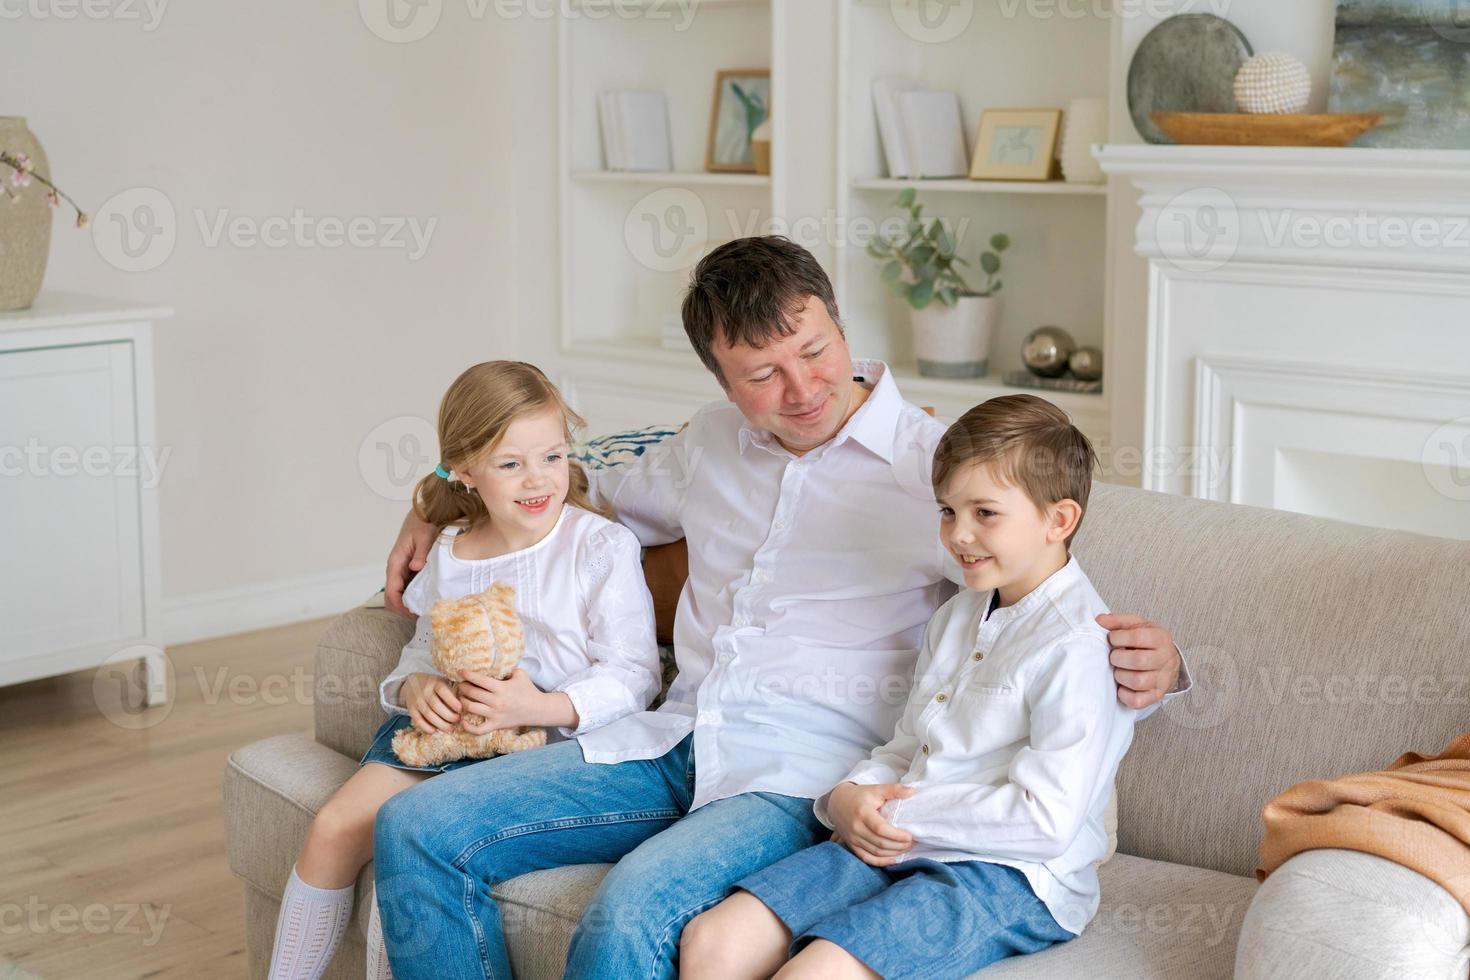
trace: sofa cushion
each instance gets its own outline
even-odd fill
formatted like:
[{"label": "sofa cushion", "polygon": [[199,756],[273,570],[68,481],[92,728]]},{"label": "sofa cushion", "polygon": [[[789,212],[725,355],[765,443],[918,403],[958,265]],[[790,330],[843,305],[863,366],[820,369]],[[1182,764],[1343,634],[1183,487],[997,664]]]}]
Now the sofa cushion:
[{"label": "sofa cushion", "polygon": [[[1119,854],[1101,869],[1102,903],[1098,917],[1080,939],[1043,953],[990,968],[984,976],[1060,976],[1084,972],[1091,978],[1188,976],[1195,980],[1230,976],[1237,933],[1255,887],[1254,880]],[[230,757],[223,782],[228,854],[232,871],[263,897],[278,902],[313,815],[356,768],[355,761],[321,746],[303,733],[271,737],[241,748]],[[523,980],[560,977],[573,930],[609,865],[578,865],[530,873],[494,887],[516,975]],[[362,897],[370,893],[373,867],[369,864],[357,881],[359,903],[353,918],[359,935],[365,935],[367,910]]]},{"label": "sofa cushion", "polygon": [[1337,848],[1303,852],[1284,863],[1260,887],[1243,924],[1236,963],[1236,976],[1242,980],[1263,980],[1280,977],[1346,977],[1388,980],[1410,977],[1426,980],[1464,980],[1470,970],[1470,917],[1450,893],[1428,878],[1378,856]]},{"label": "sofa cushion", "polygon": [[1118,777],[1120,849],[1127,853],[1249,875],[1257,864],[1264,802],[1298,781],[1382,768],[1406,751],[1437,752],[1464,728],[1470,695],[1470,666],[1465,655],[1470,619],[1465,583],[1470,580],[1470,543],[1369,528],[1300,515],[1097,484],[1074,548],[1080,563],[1110,607],[1145,615],[1171,629],[1191,667],[1197,688],[1140,725]]},{"label": "sofa cushion", "polygon": [[1256,886],[1255,879],[1120,854],[1099,869],[1101,900],[1098,915],[1079,938],[1030,956],[1013,958],[994,965],[974,976],[986,979],[1084,977],[1094,980],[1186,977],[1190,980],[1226,980],[1232,976],[1238,933]]}]

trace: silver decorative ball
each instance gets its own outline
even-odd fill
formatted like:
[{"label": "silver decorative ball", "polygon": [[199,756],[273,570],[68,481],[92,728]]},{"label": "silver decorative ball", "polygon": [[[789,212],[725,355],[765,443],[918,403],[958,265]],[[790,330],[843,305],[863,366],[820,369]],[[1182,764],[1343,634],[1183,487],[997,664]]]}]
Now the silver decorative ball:
[{"label": "silver decorative ball", "polygon": [[1023,363],[1032,373],[1041,377],[1059,377],[1067,371],[1069,359],[1076,346],[1074,340],[1065,329],[1055,326],[1043,326],[1031,332],[1025,339],[1022,350]]},{"label": "silver decorative ball", "polygon": [[1068,365],[1071,372],[1077,379],[1085,381],[1093,381],[1101,379],[1103,372],[1103,354],[1097,347],[1080,347],[1073,352],[1069,360]]}]

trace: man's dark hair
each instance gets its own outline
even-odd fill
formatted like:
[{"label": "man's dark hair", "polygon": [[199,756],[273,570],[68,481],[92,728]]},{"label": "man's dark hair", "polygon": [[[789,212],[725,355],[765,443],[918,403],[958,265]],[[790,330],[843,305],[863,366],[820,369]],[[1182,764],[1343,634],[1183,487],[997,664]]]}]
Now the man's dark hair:
[{"label": "man's dark hair", "polygon": [[781,236],[739,238],[717,248],[700,261],[693,273],[682,306],[683,324],[691,344],[705,366],[723,383],[723,378],[712,350],[717,340],[730,347],[741,343],[759,349],[778,337],[788,336],[796,330],[794,319],[806,305],[808,297],[816,296],[841,330],[841,322],[831,282],[811,252]]}]

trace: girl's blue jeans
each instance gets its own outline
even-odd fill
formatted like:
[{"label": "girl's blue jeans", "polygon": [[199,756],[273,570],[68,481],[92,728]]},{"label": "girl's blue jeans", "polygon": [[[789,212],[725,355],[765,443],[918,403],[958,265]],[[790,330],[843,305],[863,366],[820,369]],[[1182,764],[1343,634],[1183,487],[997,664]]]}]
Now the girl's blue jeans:
[{"label": "girl's blue jeans", "polygon": [[433,777],[392,798],[378,813],[375,832],[376,887],[391,968],[398,980],[433,977],[511,979],[512,973],[492,886],[531,871],[573,864],[616,862],[594,895],[573,935],[564,975],[582,980],[673,977],[681,930],[691,918],[725,898],[736,881],[828,836],[812,812],[812,800],[767,793],[749,793],[712,802],[691,814],[695,767],[691,735],[661,758],[608,765],[585,763],[575,740],[511,755]]}]

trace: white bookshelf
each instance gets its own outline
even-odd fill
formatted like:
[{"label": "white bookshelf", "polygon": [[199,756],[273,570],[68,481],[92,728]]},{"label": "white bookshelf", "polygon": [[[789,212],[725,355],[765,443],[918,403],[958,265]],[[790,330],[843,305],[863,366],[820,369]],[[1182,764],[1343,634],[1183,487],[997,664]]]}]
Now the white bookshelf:
[{"label": "white bookshelf", "polygon": [[769,189],[772,179],[768,176],[738,173],[680,172],[586,170],[573,172],[571,179],[575,182],[653,184],[663,186],[725,186],[763,188]]},{"label": "white bookshelf", "polygon": [[[645,401],[647,422],[660,421],[698,391],[717,389],[692,351],[663,349],[658,340],[663,319],[676,315],[689,270],[703,249],[650,262],[628,243],[641,222],[695,210],[704,242],[715,244],[746,234],[784,233],[813,249],[833,277],[854,355],[888,360],[908,397],[949,417],[988,397],[1013,391],[999,376],[1021,367],[1019,351],[1024,334],[1043,324],[1063,325],[1080,343],[1109,349],[1108,294],[1110,195],[1109,186],[1049,181],[893,180],[886,175],[871,100],[872,79],[887,76],[914,78],[959,93],[967,143],[971,146],[985,108],[1066,107],[1074,97],[1110,97],[1118,79],[1116,17],[1093,13],[1046,19],[1006,15],[1007,6],[976,2],[969,26],[955,39],[933,44],[906,35],[889,0],[701,0],[684,28],[631,16],[589,17],[597,7],[637,10],[625,1],[577,0],[558,25],[562,379],[587,399],[606,402],[614,416],[634,418]],[[908,308],[882,286],[860,231],[898,213],[893,200],[906,187],[916,187],[928,215],[964,225],[960,253],[972,263],[992,232],[1005,231],[1014,243],[1004,258],[1005,308],[986,378],[958,381],[921,378],[914,372]],[[703,167],[714,78],[718,69],[769,67],[772,73],[773,176],[705,173]],[[669,173],[609,172],[602,159],[595,96],[607,88],[658,89],[669,97],[675,168]],[[1109,437],[1109,388],[1101,395],[1033,391],[1063,406],[1097,440]],[[799,234],[803,221],[819,226],[817,234]]]},{"label": "white bookshelf", "polygon": [[[560,126],[561,350],[572,357],[601,359],[611,351],[657,351],[661,320],[676,313],[689,268],[710,246],[742,234],[763,232],[772,215],[776,184],[772,177],[746,173],[708,173],[703,170],[716,71],[729,68],[772,68],[773,4],[762,0],[705,0],[690,7],[665,2],[640,4],[569,0],[557,28]],[[605,168],[597,110],[598,93],[612,88],[663,91],[668,101],[674,170],[666,173],[610,171]],[[691,353],[682,366],[691,370],[699,365]]]},{"label": "white bookshelf", "polygon": [[855,192],[884,192],[895,195],[904,189],[911,188],[925,193],[964,194],[1034,194],[1107,197],[1106,184],[1071,183],[1059,180],[1037,181],[951,179],[911,179],[869,178],[852,180],[850,187]]}]

